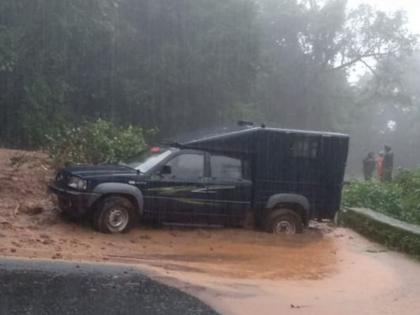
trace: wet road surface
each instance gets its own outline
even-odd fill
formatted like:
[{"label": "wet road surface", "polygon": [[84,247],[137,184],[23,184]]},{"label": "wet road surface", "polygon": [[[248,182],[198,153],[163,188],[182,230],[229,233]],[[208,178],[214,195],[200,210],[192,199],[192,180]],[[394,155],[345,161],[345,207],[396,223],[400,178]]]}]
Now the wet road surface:
[{"label": "wet road surface", "polygon": [[[285,315],[289,314],[314,315],[420,315],[420,262],[406,255],[391,251],[376,243],[369,241],[352,231],[344,228],[336,228],[324,237],[334,241],[336,253],[335,267],[326,273],[321,269],[322,274],[319,278],[309,277],[303,271],[300,279],[296,277],[280,279],[240,279],[216,278],[212,276],[203,274],[195,274],[187,277],[181,273],[171,273],[173,278],[182,279],[184,284],[180,283],[179,288],[183,285],[186,291],[194,294],[221,313],[225,315],[253,315],[257,314],[272,315]],[[282,260],[278,261],[279,268],[294,270],[293,266],[284,265]],[[319,255],[313,255],[313,261],[322,254],[322,246],[319,246]],[[307,255],[306,248],[301,248],[302,256]],[[199,291],[196,286],[204,287]],[[326,246],[326,250],[332,250]]]},{"label": "wet road surface", "polygon": [[176,289],[154,281],[140,273],[137,269],[121,266],[108,266],[93,264],[84,264],[65,262],[53,262],[28,260],[0,259],[0,314],[21,314],[60,314],[64,315],[71,314],[165,314],[202,314],[206,315],[218,314],[198,300]]}]

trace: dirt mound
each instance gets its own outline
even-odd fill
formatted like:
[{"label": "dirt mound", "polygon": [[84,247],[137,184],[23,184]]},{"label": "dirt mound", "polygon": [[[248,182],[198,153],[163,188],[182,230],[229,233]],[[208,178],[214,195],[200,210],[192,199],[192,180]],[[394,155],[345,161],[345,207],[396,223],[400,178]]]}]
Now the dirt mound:
[{"label": "dirt mound", "polygon": [[50,166],[48,158],[45,154],[36,152],[0,149],[0,198],[2,202],[0,206],[0,222],[6,221],[15,226],[31,224],[31,219],[25,216],[20,216],[20,214],[27,214],[31,216],[44,215],[42,216],[56,215],[52,213],[53,204],[46,190],[47,184],[53,176],[53,172]]}]

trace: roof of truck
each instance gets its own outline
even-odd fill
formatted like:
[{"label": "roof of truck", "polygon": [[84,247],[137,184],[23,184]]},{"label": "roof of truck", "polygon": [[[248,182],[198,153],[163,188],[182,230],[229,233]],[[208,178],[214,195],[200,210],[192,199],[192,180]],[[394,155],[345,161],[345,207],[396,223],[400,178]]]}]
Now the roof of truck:
[{"label": "roof of truck", "polygon": [[337,137],[344,137],[348,138],[349,136],[346,134],[333,132],[319,131],[314,131],[294,129],[271,128],[265,127],[253,127],[251,128],[246,128],[238,130],[223,132],[218,133],[195,138],[191,138],[186,141],[180,142],[180,144],[185,144],[193,142],[214,139],[222,139],[227,137],[238,136],[243,136],[256,133],[261,130],[268,132],[278,133],[276,132],[285,133],[290,133],[308,135],[315,135]]},{"label": "roof of truck", "polygon": [[310,136],[336,137],[343,138],[348,138],[349,136],[345,134],[339,133],[315,131],[288,129],[257,127],[245,128],[239,130],[222,132],[205,136],[197,137],[175,143],[176,146],[187,148],[208,149],[216,149],[219,147],[223,150],[220,146],[224,146],[224,149],[239,151],[253,151],[252,143],[255,136],[262,133],[267,135],[280,133],[285,134],[298,134]]},{"label": "roof of truck", "polygon": [[[264,129],[275,132],[292,133],[307,134],[316,135],[327,136],[340,137],[344,137],[348,138],[350,136],[347,134],[334,132],[320,131],[301,130],[297,129],[291,129],[271,128],[264,128]],[[262,127],[258,128],[256,129],[262,129],[260,128]]]}]

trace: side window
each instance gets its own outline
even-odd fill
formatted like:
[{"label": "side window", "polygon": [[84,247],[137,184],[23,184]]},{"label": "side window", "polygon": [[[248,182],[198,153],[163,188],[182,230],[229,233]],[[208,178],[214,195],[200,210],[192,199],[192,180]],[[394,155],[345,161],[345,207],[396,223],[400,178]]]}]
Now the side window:
[{"label": "side window", "polygon": [[185,154],[181,154],[175,157],[166,164],[171,167],[171,172],[170,177],[181,179],[185,179],[198,178],[204,176],[204,155],[200,154],[187,153]]},{"label": "side window", "polygon": [[319,141],[318,139],[304,138],[298,138],[293,140],[290,146],[290,156],[296,158],[306,158],[315,159],[319,157],[319,152],[320,146]]},{"label": "side window", "polygon": [[244,164],[241,159],[224,156],[218,155],[212,155],[210,158],[211,176],[217,178],[222,178],[239,179],[244,178],[244,174],[249,173],[244,171]]}]

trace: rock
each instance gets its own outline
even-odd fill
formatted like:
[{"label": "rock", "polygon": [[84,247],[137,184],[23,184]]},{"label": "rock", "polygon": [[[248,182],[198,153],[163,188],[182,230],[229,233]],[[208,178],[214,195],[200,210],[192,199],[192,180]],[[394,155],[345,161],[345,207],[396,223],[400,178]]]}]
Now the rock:
[{"label": "rock", "polygon": [[63,258],[62,254],[60,253],[56,253],[50,258],[55,259],[59,259]]},{"label": "rock", "polygon": [[41,214],[44,210],[45,209],[39,206],[34,206],[32,207],[27,207],[23,209],[22,209],[21,213],[22,212],[29,215],[37,215]]},{"label": "rock", "polygon": [[0,222],[0,226],[4,229],[9,229],[13,227],[11,223],[4,221],[2,222]]},{"label": "rock", "polygon": [[42,244],[47,245],[53,244],[55,242],[53,240],[49,239],[44,239],[42,242]]}]

